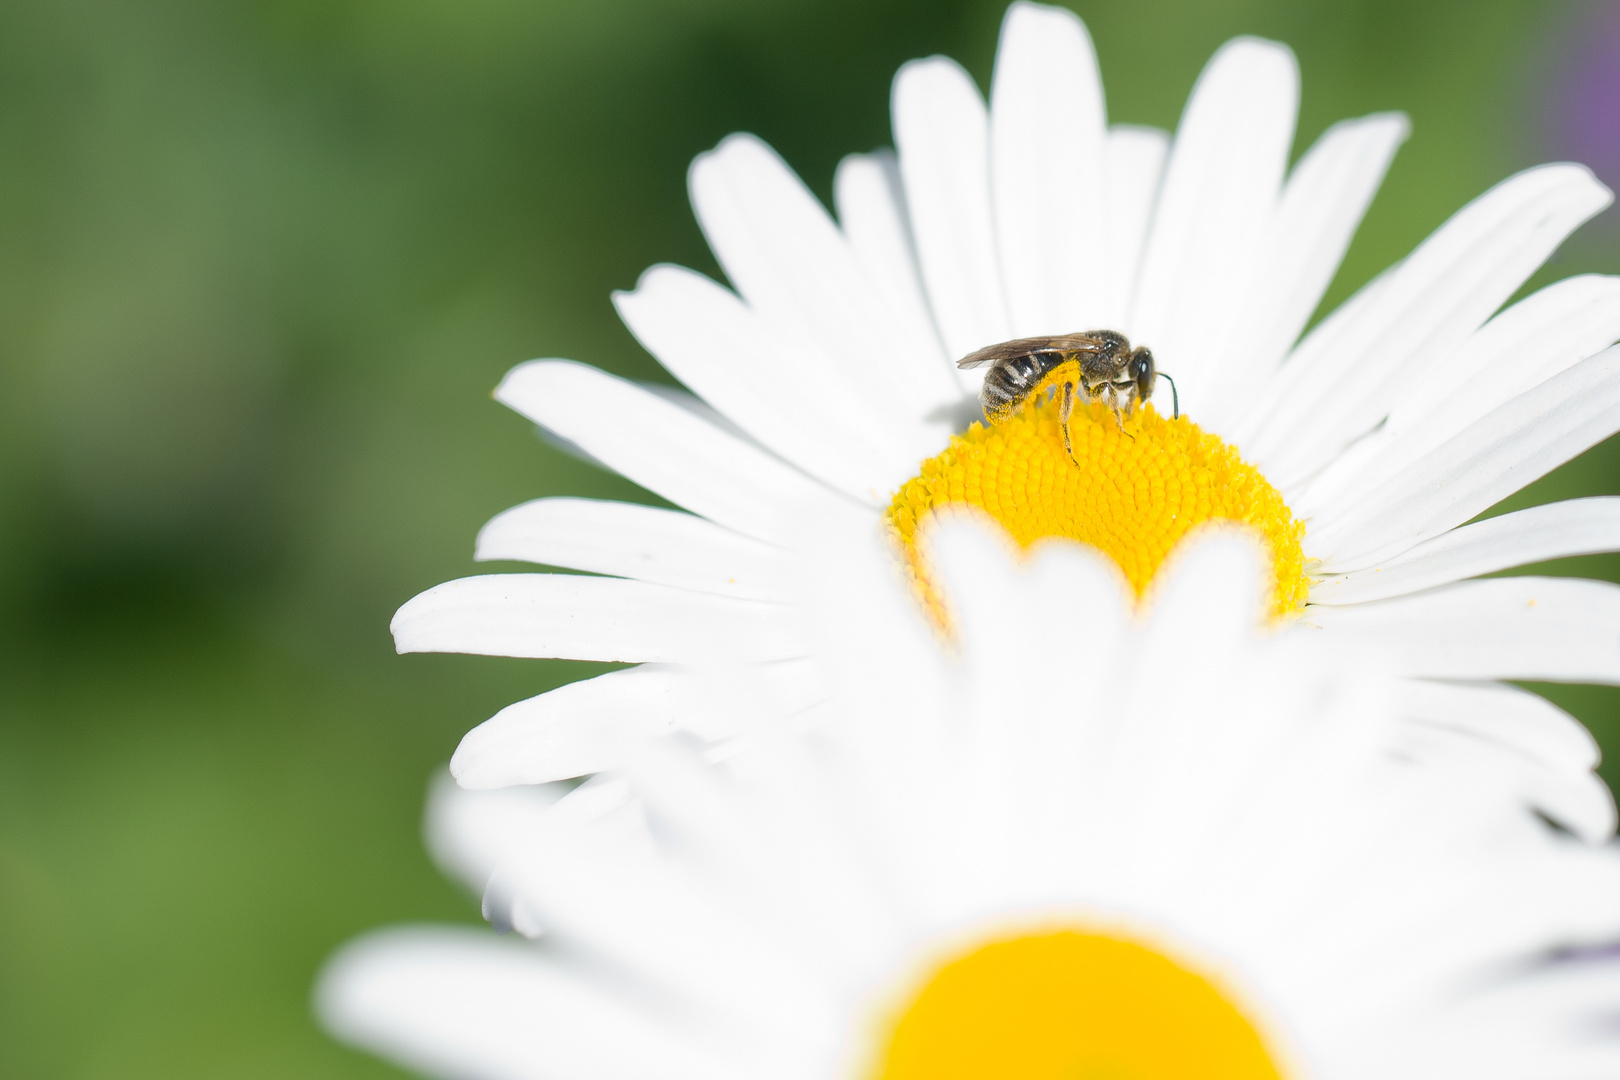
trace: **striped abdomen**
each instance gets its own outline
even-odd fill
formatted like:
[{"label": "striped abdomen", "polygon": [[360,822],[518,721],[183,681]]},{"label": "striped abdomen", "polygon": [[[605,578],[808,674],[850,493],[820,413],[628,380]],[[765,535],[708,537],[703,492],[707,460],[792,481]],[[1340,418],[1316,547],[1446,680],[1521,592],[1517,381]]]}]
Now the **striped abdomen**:
[{"label": "striped abdomen", "polygon": [[1004,422],[1017,412],[1046,376],[1071,358],[1062,352],[1050,351],[1022,355],[994,361],[984,378],[981,391],[981,404],[986,418],[993,423]]}]

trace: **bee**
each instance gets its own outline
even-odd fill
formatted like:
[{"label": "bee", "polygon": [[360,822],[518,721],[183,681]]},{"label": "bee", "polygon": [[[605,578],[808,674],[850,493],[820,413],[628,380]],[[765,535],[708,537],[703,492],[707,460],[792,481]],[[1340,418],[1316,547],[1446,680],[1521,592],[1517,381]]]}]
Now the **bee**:
[{"label": "bee", "polygon": [[1173,378],[1157,370],[1151,351],[1145,347],[1132,348],[1127,337],[1115,331],[1097,330],[1065,335],[1019,339],[985,347],[957,361],[958,368],[969,369],[991,364],[982,384],[981,403],[985,417],[992,424],[1004,423],[1040,390],[1061,388],[1060,424],[1066,449],[1073,460],[1069,421],[1077,391],[1089,401],[1105,401],[1123,432],[1123,418],[1131,413],[1136,402],[1150,400],[1157,377],[1171,382],[1175,417],[1179,417],[1179,398]]}]

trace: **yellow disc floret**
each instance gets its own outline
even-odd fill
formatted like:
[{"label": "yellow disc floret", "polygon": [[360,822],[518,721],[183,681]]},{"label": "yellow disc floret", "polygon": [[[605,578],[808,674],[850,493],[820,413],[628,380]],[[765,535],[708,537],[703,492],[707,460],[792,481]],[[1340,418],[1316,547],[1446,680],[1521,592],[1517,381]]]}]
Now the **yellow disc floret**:
[{"label": "yellow disc floret", "polygon": [[1213,981],[1146,945],[1112,935],[1067,930],[995,940],[938,967],[899,1013],[880,1049],[872,1080],[1200,1080],[1277,1080],[1283,1075],[1255,1026]]},{"label": "yellow disc floret", "polygon": [[1093,545],[1112,557],[1140,596],[1171,549],[1188,531],[1205,522],[1224,521],[1247,525],[1262,534],[1272,556],[1272,615],[1277,618],[1303,609],[1309,585],[1301,542],[1304,530],[1275,488],[1232,447],[1184,417],[1169,421],[1149,406],[1138,408],[1121,429],[1113,414],[1101,403],[1075,407],[1070,422],[1074,459],[1065,451],[1056,401],[1033,403],[998,425],[976,424],[953,438],[944,452],[924,462],[918,474],[894,496],[886,518],[904,549],[910,574],[936,617],[943,614],[922,565],[916,544],[918,526],[936,509],[964,505],[983,508],[1025,546],[1045,537],[1064,537]]}]

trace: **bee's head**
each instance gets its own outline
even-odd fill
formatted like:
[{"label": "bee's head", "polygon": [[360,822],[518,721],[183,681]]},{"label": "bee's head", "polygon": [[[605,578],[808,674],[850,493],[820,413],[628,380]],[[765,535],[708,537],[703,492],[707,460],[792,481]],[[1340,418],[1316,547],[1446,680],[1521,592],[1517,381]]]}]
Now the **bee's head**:
[{"label": "bee's head", "polygon": [[1151,396],[1157,375],[1155,362],[1151,351],[1145,347],[1139,347],[1131,353],[1126,370],[1136,385],[1139,399],[1145,403]]}]

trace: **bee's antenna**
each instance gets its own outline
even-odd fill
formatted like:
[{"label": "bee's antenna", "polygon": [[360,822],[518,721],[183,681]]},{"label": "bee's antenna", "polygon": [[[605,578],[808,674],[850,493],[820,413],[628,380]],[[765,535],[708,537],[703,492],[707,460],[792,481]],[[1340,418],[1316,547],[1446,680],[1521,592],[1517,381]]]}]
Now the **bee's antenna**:
[{"label": "bee's antenna", "polygon": [[1161,371],[1156,372],[1157,378],[1162,378],[1171,382],[1173,399],[1173,419],[1179,419],[1179,395],[1173,378]]}]

